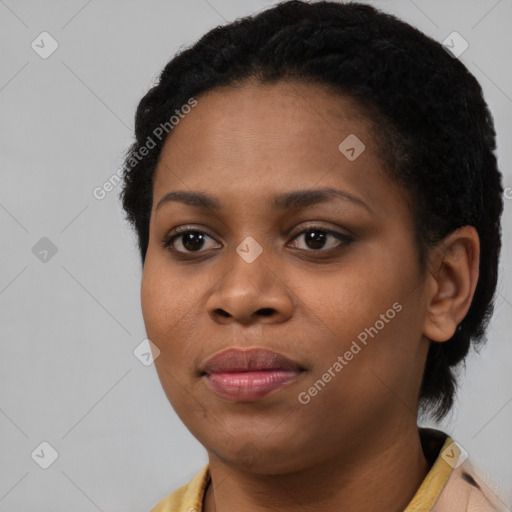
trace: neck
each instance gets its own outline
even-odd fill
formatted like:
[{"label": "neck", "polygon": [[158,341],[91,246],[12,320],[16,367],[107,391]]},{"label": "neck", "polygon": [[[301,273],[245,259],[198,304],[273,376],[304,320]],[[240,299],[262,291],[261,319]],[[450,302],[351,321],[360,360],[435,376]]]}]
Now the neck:
[{"label": "neck", "polygon": [[257,474],[237,469],[226,465],[210,455],[211,482],[207,489],[204,501],[204,512],[265,512],[279,508],[280,512],[295,512],[298,508],[314,510],[349,510],[353,512],[367,512],[371,510],[404,511],[429,471],[429,465],[424,456],[416,423],[413,428],[403,431],[394,430],[361,443],[356,456],[349,459],[343,451],[328,460],[302,470],[284,474]]}]

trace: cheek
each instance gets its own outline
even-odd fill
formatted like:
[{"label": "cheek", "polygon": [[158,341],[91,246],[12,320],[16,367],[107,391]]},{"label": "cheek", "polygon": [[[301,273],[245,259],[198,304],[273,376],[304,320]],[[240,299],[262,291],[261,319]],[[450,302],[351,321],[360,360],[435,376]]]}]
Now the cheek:
[{"label": "cheek", "polygon": [[198,315],[202,305],[201,297],[205,291],[195,285],[193,279],[189,280],[175,272],[171,272],[165,265],[157,265],[151,260],[146,260],[141,285],[141,306],[147,337],[160,349],[160,355],[156,361],[157,365],[163,366],[167,369],[181,373],[192,371],[193,362],[197,357],[198,348],[203,342],[204,334],[200,330]]},{"label": "cheek", "polygon": [[172,336],[174,327],[179,328],[182,320],[192,313],[193,305],[197,298],[193,283],[187,283],[163,263],[159,262],[157,258],[150,256],[148,251],[141,282],[141,308],[148,335],[152,332],[160,338],[165,333]]},{"label": "cheek", "polygon": [[400,279],[393,276],[393,269],[388,267],[386,271],[372,260],[363,264],[346,269],[334,276],[329,277],[319,282],[316,275],[310,284],[312,292],[304,295],[306,304],[312,309],[325,326],[330,328],[332,334],[343,340],[357,336],[359,332],[372,325],[379,319],[379,315],[384,314],[402,295]]},{"label": "cheek", "polygon": [[193,352],[194,345],[191,341],[194,337],[191,319],[192,313],[188,314],[183,300],[183,294],[175,292],[183,285],[175,282],[146,260],[149,265],[145,265],[141,285],[141,301],[142,311],[147,337],[160,349],[160,354],[155,360],[154,364],[163,389],[169,401],[174,408],[180,410],[182,397],[183,391],[183,383],[188,381],[192,371],[195,352]]},{"label": "cheek", "polygon": [[154,271],[152,266],[145,266],[141,284],[141,304],[144,323],[147,336],[160,350],[160,354],[155,363],[156,367],[175,368],[181,360],[180,349],[183,345],[179,341],[183,320],[184,313],[180,307],[179,296],[176,292],[176,285],[165,278],[164,274]]},{"label": "cheek", "polygon": [[419,339],[417,298],[414,289],[412,269],[407,267],[395,256],[387,260],[382,252],[381,257],[349,272],[339,273],[335,279],[324,279],[314,293],[305,296],[305,303],[319,321],[317,344],[323,347],[318,355],[314,381],[336,363],[338,355],[344,357],[343,369],[335,374],[340,376],[332,388],[339,387],[338,396],[342,402],[346,399],[345,392],[373,395],[372,388],[379,384],[379,376],[392,386],[397,385],[403,380],[411,366],[415,366]]},{"label": "cheek", "polygon": [[172,308],[163,307],[167,300],[165,292],[165,288],[161,280],[156,279],[156,273],[152,271],[152,267],[146,263],[142,277],[141,288],[141,305],[142,313],[147,333],[149,338],[156,342],[158,337],[157,335],[170,321],[168,315]]}]

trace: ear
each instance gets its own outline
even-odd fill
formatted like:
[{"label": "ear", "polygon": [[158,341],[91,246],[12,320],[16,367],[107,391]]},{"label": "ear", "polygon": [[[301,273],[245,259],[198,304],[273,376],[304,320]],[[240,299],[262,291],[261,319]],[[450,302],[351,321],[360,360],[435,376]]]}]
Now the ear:
[{"label": "ear", "polygon": [[423,334],[432,341],[441,342],[449,340],[453,335],[458,325],[464,318],[470,307],[479,276],[480,243],[477,231],[473,226],[464,226],[449,234],[439,242],[429,257],[428,265],[427,310]]}]

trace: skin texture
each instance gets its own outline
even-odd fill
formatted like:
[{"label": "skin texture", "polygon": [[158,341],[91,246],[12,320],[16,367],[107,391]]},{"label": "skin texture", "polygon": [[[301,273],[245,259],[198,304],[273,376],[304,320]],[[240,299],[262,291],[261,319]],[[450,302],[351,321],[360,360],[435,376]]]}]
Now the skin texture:
[{"label": "skin texture", "polygon": [[[239,87],[219,88],[198,97],[198,105],[176,126],[164,146],[155,175],[149,245],[142,278],[141,299],[147,335],[162,351],[154,362],[165,393],[179,417],[208,452],[212,479],[205,500],[205,512],[297,510],[401,511],[407,506],[429,469],[422,451],[416,423],[419,391],[429,340],[448,341],[469,308],[478,277],[479,240],[473,227],[464,227],[453,233],[431,252],[427,272],[420,272],[405,191],[391,182],[382,169],[368,122],[348,98],[331,93],[322,86],[289,81],[270,85],[247,83]],[[280,352],[306,369],[295,381],[256,402],[233,402],[215,396],[199,372],[200,364],[217,352],[230,346],[266,348]],[[377,322],[395,302],[403,306],[308,404],[299,403],[298,394],[307,390],[346,352],[360,333]],[[338,197],[303,209],[273,210],[270,198],[279,193],[326,187],[346,191],[363,201],[369,209]],[[208,235],[197,253],[184,247],[182,236],[174,240],[174,247],[192,258],[187,261],[175,257],[161,242],[177,226],[189,226]],[[217,197],[222,207],[215,212],[171,201],[156,209],[159,200],[170,191],[199,191]],[[328,235],[324,248],[309,244],[303,231],[312,225],[352,237],[348,245]],[[350,162],[337,147],[351,133],[365,143],[365,150]],[[254,262],[248,263],[234,250],[250,235],[264,250]]]}]

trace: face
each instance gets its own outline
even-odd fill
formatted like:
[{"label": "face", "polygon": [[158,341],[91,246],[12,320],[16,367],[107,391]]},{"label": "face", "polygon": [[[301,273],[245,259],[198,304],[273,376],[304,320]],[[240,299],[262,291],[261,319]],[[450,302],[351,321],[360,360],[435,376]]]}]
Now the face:
[{"label": "face", "polygon": [[[274,473],[296,470],[336,457],[351,458],[367,438],[416,419],[417,399],[428,345],[421,332],[425,316],[425,287],[417,262],[412,220],[404,191],[386,177],[368,123],[348,97],[335,96],[321,86],[283,81],[273,85],[247,84],[237,88],[218,88],[197,98],[197,106],[175,126],[164,147],[155,174],[149,243],[143,273],[141,292],[142,310],[148,338],[161,350],[154,363],[164,390],[179,417],[212,457],[239,468],[250,463],[255,471]],[[297,363],[302,371],[263,396],[250,399],[242,392],[233,399],[217,393],[201,370],[206,359],[229,347],[269,349]],[[210,202],[177,195],[167,196],[170,192],[202,193]]]}]

